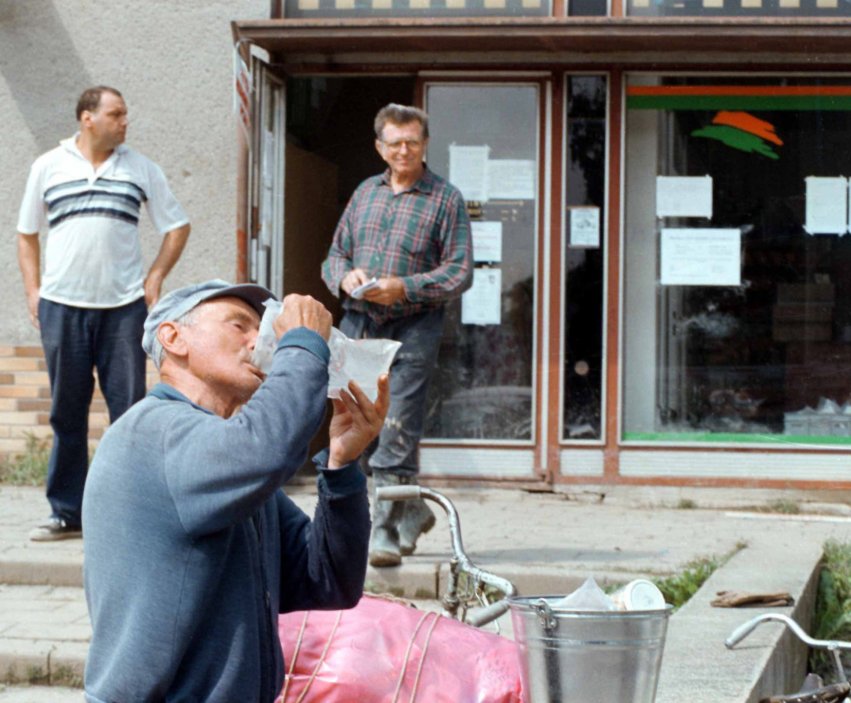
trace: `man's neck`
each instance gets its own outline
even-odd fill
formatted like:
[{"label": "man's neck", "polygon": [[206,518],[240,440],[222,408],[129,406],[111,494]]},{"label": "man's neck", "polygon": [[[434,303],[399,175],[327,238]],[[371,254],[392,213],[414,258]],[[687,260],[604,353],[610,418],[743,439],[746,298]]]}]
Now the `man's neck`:
[{"label": "man's neck", "polygon": [[425,167],[423,165],[418,172],[403,177],[399,177],[395,174],[391,172],[390,183],[394,193],[399,193],[412,187],[415,183],[419,181],[425,171]]},{"label": "man's neck", "polygon": [[96,169],[106,161],[108,160],[114,151],[114,149],[105,149],[98,146],[93,141],[85,132],[81,132],[76,139],[76,145],[80,152],[93,166]]},{"label": "man's neck", "polygon": [[241,405],[237,402],[222,398],[220,394],[215,393],[199,379],[184,369],[171,364],[164,360],[163,366],[160,370],[160,380],[176,389],[195,404],[210,411],[215,414],[225,418],[232,416]]}]

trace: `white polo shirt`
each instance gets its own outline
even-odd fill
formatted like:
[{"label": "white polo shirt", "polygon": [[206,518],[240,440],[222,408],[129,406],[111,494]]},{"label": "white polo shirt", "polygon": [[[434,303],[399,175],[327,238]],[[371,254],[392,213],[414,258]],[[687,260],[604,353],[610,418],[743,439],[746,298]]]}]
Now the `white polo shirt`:
[{"label": "white polo shirt", "polygon": [[35,235],[47,225],[47,233],[40,296],[51,301],[85,308],[110,308],[128,304],[143,296],[144,272],[138,225],[142,203],[160,235],[188,223],[188,217],[170,190],[161,168],[141,154],[121,144],[97,170],[77,149],[76,136],[60,142],[60,146],[40,156],[31,168],[20,210],[17,229],[20,233]]}]

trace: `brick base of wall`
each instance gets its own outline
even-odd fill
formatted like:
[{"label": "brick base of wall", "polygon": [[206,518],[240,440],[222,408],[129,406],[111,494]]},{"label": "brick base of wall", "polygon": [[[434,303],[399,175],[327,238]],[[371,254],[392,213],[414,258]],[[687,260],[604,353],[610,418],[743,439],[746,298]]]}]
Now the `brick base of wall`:
[{"label": "brick base of wall", "polygon": [[[51,404],[48,374],[41,347],[31,346],[0,346],[0,460],[5,460],[21,454],[26,450],[28,438],[32,436],[49,441],[53,438],[49,418]],[[94,448],[109,423],[106,405],[99,388],[96,384],[89,417],[89,433],[90,445]],[[153,364],[148,362],[147,379],[149,389],[159,378]]]}]

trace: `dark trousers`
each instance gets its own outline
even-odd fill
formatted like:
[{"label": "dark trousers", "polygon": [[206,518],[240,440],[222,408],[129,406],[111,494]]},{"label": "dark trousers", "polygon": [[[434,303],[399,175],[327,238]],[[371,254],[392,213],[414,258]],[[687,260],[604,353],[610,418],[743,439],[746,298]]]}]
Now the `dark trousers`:
[{"label": "dark trousers", "polygon": [[83,491],[88,468],[88,416],[94,389],[93,369],[97,369],[99,383],[108,407],[110,422],[114,421],[145,394],[145,354],[141,346],[143,326],[147,311],[144,298],[119,308],[96,309],[74,307],[40,299],[39,316],[42,342],[49,374],[52,401],[50,419],[54,440],[49,461],[46,492],[53,516],[64,519],[70,526],[80,525]]},{"label": "dark trousers", "polygon": [[390,370],[390,407],[375,449],[369,457],[369,466],[375,470],[392,472],[402,476],[415,476],[419,470],[418,445],[424,429],[428,388],[435,368],[443,330],[444,308],[434,310],[378,324],[364,313],[347,311],[340,324],[340,331],[350,338],[384,338],[402,342]]}]

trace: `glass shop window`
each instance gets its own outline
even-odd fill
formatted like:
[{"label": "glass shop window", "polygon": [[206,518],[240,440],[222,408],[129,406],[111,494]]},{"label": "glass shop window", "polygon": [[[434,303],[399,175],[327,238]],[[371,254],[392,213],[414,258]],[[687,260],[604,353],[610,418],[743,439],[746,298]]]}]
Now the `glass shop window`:
[{"label": "glass shop window", "polygon": [[475,273],[473,286],[461,299],[449,303],[439,358],[428,397],[425,436],[432,439],[485,439],[528,442],[533,439],[533,397],[535,288],[535,259],[538,214],[539,84],[435,83],[426,86],[426,106],[430,120],[430,137],[427,156],[428,166],[458,187],[464,196],[472,224]]},{"label": "glass shop window", "polygon": [[286,0],[284,4],[284,13],[287,18],[364,18],[387,17],[417,18],[428,17],[545,16],[551,15],[551,0],[348,0]]},{"label": "glass shop window", "polygon": [[788,18],[805,17],[848,17],[851,13],[851,5],[840,0],[627,0],[626,14],[634,16],[673,17],[784,17]]},{"label": "glass shop window", "polygon": [[847,78],[803,78],[659,77],[633,76],[627,85],[625,266],[624,283],[624,439],[795,444],[851,444],[851,229],[849,225],[849,174],[848,126],[851,115],[851,81]]},{"label": "glass shop window", "polygon": [[573,17],[602,16],[606,16],[609,12],[609,0],[566,0],[566,7],[567,15]]},{"label": "glass shop window", "polygon": [[601,438],[603,367],[605,225],[607,78],[599,75],[566,76],[567,116],[566,129],[565,194],[564,270],[563,395],[563,440],[596,440]]}]

